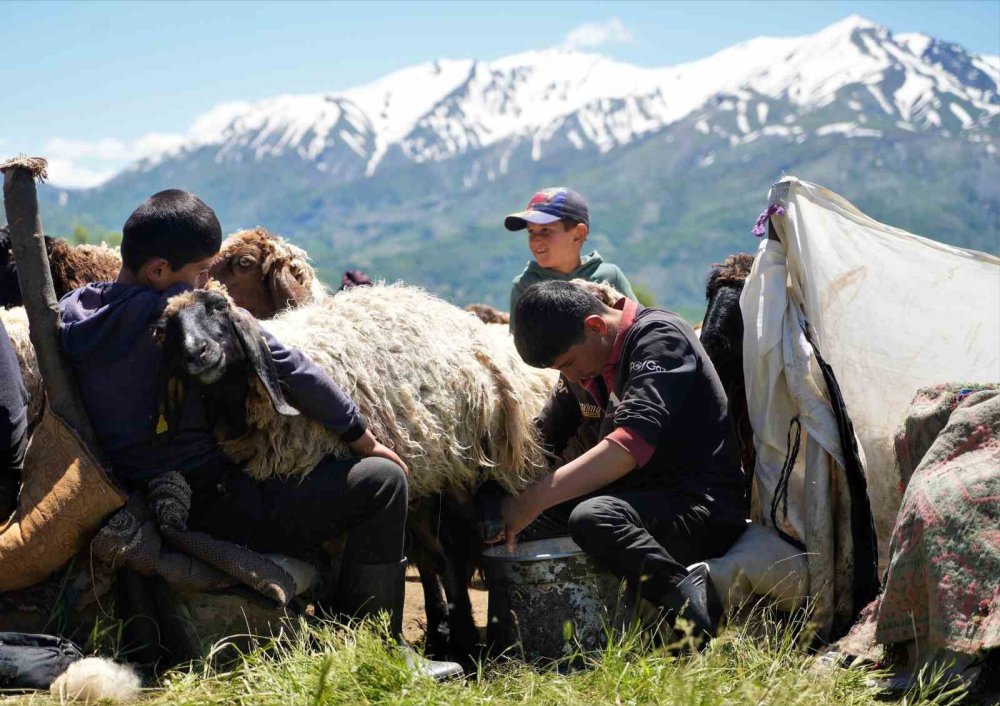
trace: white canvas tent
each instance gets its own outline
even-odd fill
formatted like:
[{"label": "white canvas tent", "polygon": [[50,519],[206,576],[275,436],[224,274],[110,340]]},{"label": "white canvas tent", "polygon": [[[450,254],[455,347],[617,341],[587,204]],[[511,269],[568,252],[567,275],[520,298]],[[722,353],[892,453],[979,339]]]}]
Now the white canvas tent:
[{"label": "white canvas tent", "polygon": [[[863,464],[872,513],[883,553],[902,497],[892,438],[918,388],[944,382],[995,382],[1000,380],[1000,257],[941,244],[874,221],[841,197],[817,185],[789,177],[773,185],[769,198],[771,238],[763,240],[740,300],[745,328],[743,353],[747,397],[757,453],[753,521],[784,533],[787,543],[757,528],[720,563],[731,578],[740,562],[756,593],[770,593],[789,603],[789,590],[806,586],[822,636],[843,632],[871,593],[874,568],[867,548],[865,497],[852,480],[852,457]],[[787,568],[775,575],[774,560],[784,559],[778,566],[798,568],[798,576],[787,578]],[[790,454],[800,425],[798,452]],[[825,361],[833,378],[825,376],[820,362]],[[790,465],[786,484],[781,481],[786,463]],[[766,556],[771,577],[759,560]]]}]

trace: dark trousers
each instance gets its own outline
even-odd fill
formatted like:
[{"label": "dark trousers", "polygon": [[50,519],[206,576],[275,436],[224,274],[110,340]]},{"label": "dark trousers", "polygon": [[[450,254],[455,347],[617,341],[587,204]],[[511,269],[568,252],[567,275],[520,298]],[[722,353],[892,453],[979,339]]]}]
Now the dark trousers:
[{"label": "dark trousers", "polygon": [[0,453],[0,522],[5,521],[17,507],[17,501],[20,489],[22,471],[28,440],[27,433],[23,431],[12,440],[10,446],[5,453]]},{"label": "dark trousers", "polygon": [[527,540],[569,534],[580,547],[601,566],[627,581],[632,590],[639,590],[644,598],[657,604],[688,574],[687,565],[724,555],[745,529],[745,522],[717,519],[707,506],[679,496],[676,492],[664,489],[605,490],[604,493],[570,501],[549,509],[524,530],[520,539]]},{"label": "dark trousers", "polygon": [[345,559],[367,564],[398,562],[402,559],[408,497],[407,481],[400,467],[388,460],[376,457],[337,460],[328,456],[305,478],[255,480],[235,467],[199,470],[186,475],[193,491],[189,527],[264,552],[276,552],[297,557],[314,550],[323,542],[346,532]]}]

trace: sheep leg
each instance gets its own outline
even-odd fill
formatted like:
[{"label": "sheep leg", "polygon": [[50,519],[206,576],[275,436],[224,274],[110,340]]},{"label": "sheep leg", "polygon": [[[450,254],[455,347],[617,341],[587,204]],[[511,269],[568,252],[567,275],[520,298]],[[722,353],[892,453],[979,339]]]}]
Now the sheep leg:
[{"label": "sheep leg", "polygon": [[471,568],[462,567],[449,560],[443,575],[445,591],[447,602],[450,632],[449,653],[461,661],[467,660],[475,654],[477,646],[480,641],[480,634],[476,626],[469,594],[466,573],[471,574]]},{"label": "sheep leg", "polygon": [[482,544],[477,523],[478,515],[476,503],[472,498],[447,495],[443,498],[444,519],[439,538],[442,545],[445,562],[442,575],[445,593],[448,599],[450,630],[450,653],[463,661],[475,654],[480,640],[480,634],[475,622],[468,588],[482,550]]},{"label": "sheep leg", "polygon": [[426,621],[425,652],[430,656],[447,656],[450,632],[448,604],[441,578],[445,571],[446,560],[439,544],[436,539],[436,521],[440,512],[440,500],[435,497],[417,502],[411,510],[408,520],[408,532],[411,540],[409,554],[410,561],[417,567],[424,595]]},{"label": "sheep leg", "polygon": [[448,652],[450,628],[449,621],[449,606],[445,596],[445,592],[440,572],[433,566],[433,562],[420,561],[416,563],[419,574],[424,596],[426,621],[427,620],[424,649],[426,654],[432,657],[446,657]]}]

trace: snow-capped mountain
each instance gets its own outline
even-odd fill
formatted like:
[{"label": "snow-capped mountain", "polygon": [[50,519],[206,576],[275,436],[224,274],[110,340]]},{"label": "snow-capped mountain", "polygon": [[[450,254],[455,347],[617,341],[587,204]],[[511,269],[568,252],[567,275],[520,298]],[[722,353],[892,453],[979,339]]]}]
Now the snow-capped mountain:
[{"label": "snow-capped mountain", "polygon": [[[280,96],[258,102],[221,105],[197,121],[189,140],[134,166],[142,172],[197,151],[208,151],[214,161],[246,163],[293,155],[333,179],[349,180],[374,175],[386,165],[448,160],[504,144],[486,163],[470,163],[468,176],[504,173],[511,148],[530,143],[532,160],[558,149],[607,151],[659,131],[694,113],[715,96],[730,96],[723,109],[736,115],[733,130],[722,130],[736,145],[764,134],[803,140],[805,135],[838,133],[855,137],[878,137],[887,125],[910,131],[942,130],[976,139],[981,132],[996,127],[1000,106],[1000,64],[995,57],[971,55],[959,46],[917,34],[895,34],[856,15],[812,35],[795,38],[760,38],[741,43],[702,60],[674,67],[640,68],[598,55],[560,49],[524,53],[489,62],[445,59],[400,70],[371,83],[341,93]],[[810,115],[835,104],[844,109],[836,122],[806,126]],[[791,108],[779,119],[769,111],[775,99]]]},{"label": "snow-capped mountain", "polygon": [[417,282],[459,302],[482,301],[506,307],[510,280],[528,257],[523,240],[502,230],[502,215],[522,207],[535,187],[568,183],[586,195],[591,205],[591,244],[661,302],[693,312],[703,301],[706,268],[733,252],[755,248],[749,232],[772,181],[790,173],[834,189],[879,220],[956,245],[1000,252],[1000,58],[967,53],[962,47],[924,35],[898,34],[854,15],[806,38],[754,38],[692,64],[644,69],[597,55],[559,49],[523,53],[493,61],[443,60],[406,68],[366,85],[333,94],[292,95],[220,105],[198,120],[189,133],[92,190],[40,189],[44,222],[54,235],[69,232],[76,223],[118,230],[133,208],[152,193],[171,186],[193,190],[217,211],[226,231],[260,224],[305,246],[326,281],[337,282],[347,267],[361,267],[375,276]]}]

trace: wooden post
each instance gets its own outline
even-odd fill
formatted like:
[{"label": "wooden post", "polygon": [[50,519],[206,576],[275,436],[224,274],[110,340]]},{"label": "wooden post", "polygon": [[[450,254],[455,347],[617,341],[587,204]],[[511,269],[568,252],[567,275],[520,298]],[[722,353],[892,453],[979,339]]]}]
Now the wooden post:
[{"label": "wooden post", "polygon": [[6,216],[24,304],[29,322],[30,338],[34,348],[48,401],[52,411],[74,429],[97,459],[102,459],[100,448],[88,419],[71,369],[63,355],[59,340],[60,314],[52,280],[38,207],[35,180],[46,178],[47,161],[43,159],[20,156],[0,164],[0,170],[3,174],[3,193]]}]

